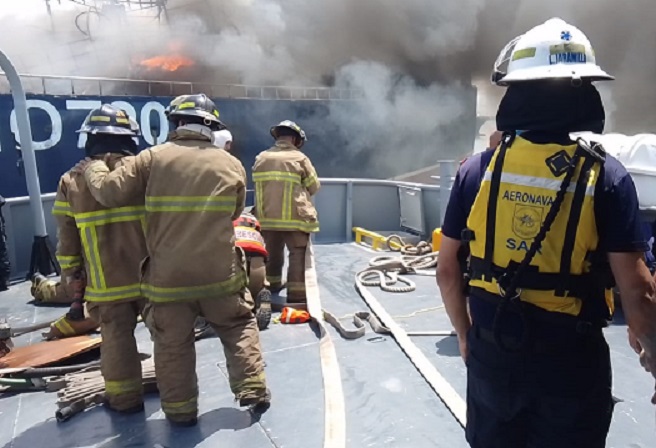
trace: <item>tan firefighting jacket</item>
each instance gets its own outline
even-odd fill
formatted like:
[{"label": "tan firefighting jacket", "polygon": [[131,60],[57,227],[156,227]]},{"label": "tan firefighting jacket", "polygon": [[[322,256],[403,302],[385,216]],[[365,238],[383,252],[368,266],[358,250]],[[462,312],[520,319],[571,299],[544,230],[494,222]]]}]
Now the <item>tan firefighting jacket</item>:
[{"label": "tan firefighting jacket", "polygon": [[253,167],[253,180],[256,190],[256,212],[263,230],[319,232],[319,224],[316,210],[310,198],[320,189],[320,183],[315,170],[309,158],[290,143],[279,141],[271,148],[259,154]]},{"label": "tan firefighting jacket", "polygon": [[[92,302],[106,302],[133,299],[141,297],[139,281],[139,265],[147,254],[143,230],[144,220],[144,197],[134,196],[130,197],[120,206],[109,208],[102,205],[94,199],[82,174],[73,173],[69,171],[62,176],[59,183],[53,210],[58,226],[58,243],[56,255],[62,269],[62,282],[66,283],[67,278],[84,265],[86,273],[86,285],[85,300]],[[113,154],[108,163],[113,170],[132,158]]]},{"label": "tan firefighting jacket", "polygon": [[243,251],[235,248],[235,234],[232,221],[239,217],[244,208],[246,188],[246,175],[242,164],[226,151],[219,151],[211,144],[210,137],[187,130],[172,132],[168,142],[141,152],[122,167],[112,172],[102,163],[92,163],[86,169],[85,176],[95,197],[105,205],[115,207],[124,205],[136,196],[145,197],[146,217],[146,238],[149,257],[143,264],[142,294],[153,302],[166,302],[225,296],[243,290],[247,284]]}]

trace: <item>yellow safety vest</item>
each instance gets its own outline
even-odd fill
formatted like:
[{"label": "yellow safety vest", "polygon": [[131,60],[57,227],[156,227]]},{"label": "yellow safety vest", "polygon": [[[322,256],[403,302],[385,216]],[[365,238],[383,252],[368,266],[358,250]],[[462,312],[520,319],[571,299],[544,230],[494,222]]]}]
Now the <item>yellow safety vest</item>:
[{"label": "yellow safety vest", "polygon": [[[486,171],[466,225],[473,237],[469,244],[472,294],[477,290],[500,296],[501,291],[497,279],[511,268],[522,262],[534,239],[538,234],[561,186],[566,169],[575,153],[577,145],[563,146],[556,144],[535,144],[517,136],[504,151],[502,146],[494,155]],[[605,316],[596,316],[604,319],[613,313],[612,292],[604,286],[598,288],[600,276],[591,274],[591,257],[598,247],[598,235],[594,211],[595,185],[599,177],[600,163],[591,157],[582,157],[579,161],[557,216],[538,251],[521,277],[519,285],[520,299],[547,311],[579,316],[585,299],[600,300],[599,293],[604,292],[606,304],[597,303],[594,309],[603,309]]]}]

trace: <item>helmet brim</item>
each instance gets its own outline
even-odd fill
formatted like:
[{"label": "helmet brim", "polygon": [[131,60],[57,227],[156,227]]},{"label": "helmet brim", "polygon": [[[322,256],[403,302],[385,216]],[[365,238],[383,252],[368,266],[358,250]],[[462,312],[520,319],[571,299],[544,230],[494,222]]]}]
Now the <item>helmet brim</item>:
[{"label": "helmet brim", "polygon": [[271,127],[270,132],[271,136],[275,139],[279,138],[278,137],[278,130],[282,128],[285,128],[290,130],[294,132],[302,142],[301,147],[303,143],[307,141],[307,137],[298,132],[297,130],[289,126],[280,126],[278,125],[276,126]]},{"label": "helmet brim", "polygon": [[584,79],[592,81],[605,81],[614,80],[615,78],[603,70],[598,66],[590,64],[556,64],[547,68],[543,67],[533,67],[515,70],[501,78],[497,83],[499,85],[505,85],[525,81],[532,81],[554,79]]},{"label": "helmet brim", "polygon": [[113,126],[84,126],[75,132],[77,133],[98,134],[118,135],[133,136],[133,137],[141,135],[139,131],[135,131],[121,127]]},{"label": "helmet brim", "polygon": [[197,117],[205,119],[206,118],[216,123],[223,125],[219,118],[212,114],[208,112],[191,109],[187,111],[186,110],[170,112],[167,116],[168,119],[172,119],[177,116],[183,117],[184,116],[188,116]]}]

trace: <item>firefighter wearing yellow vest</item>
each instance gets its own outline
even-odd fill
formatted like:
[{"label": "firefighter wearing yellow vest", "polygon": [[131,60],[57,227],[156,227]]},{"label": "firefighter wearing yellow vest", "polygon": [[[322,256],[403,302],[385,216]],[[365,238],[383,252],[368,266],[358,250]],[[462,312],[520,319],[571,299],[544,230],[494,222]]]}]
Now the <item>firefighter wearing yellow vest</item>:
[{"label": "firefighter wearing yellow vest", "polygon": [[[132,196],[120,206],[105,206],[95,200],[82,174],[71,170],[62,176],[57,190],[53,212],[58,224],[58,243],[56,256],[63,270],[62,278],[70,285],[74,301],[70,312],[54,326],[65,334],[81,330],[75,326],[100,324],[103,341],[101,348],[101,369],[105,382],[107,406],[114,410],[127,413],[143,411],[142,369],[134,331],[144,304],[139,285],[139,265],[147,253],[143,231],[144,217],[144,197]],[[139,127],[125,112],[110,105],[103,105],[89,113],[79,132],[87,136],[85,150],[88,157],[107,160],[108,169],[118,169],[138,151],[133,138],[139,134]],[[81,300],[86,300],[90,317],[85,319]]]},{"label": "firefighter wearing yellow vest", "polygon": [[[614,406],[612,394],[610,353],[602,331],[614,312],[611,291],[613,276],[622,292],[622,303],[630,329],[638,335],[644,359],[656,376],[656,305],[653,280],[642,258],[647,246],[642,236],[636,189],[624,167],[596,144],[575,139],[572,132],[603,132],[605,114],[599,93],[591,82],[613,79],[595,63],[595,56],[587,37],[576,27],[554,18],[511,41],[496,61],[493,81],[508,87],[497,112],[497,128],[505,133],[499,148],[472,156],[461,166],[453,186],[442,229],[438,281],[445,306],[458,336],[461,354],[467,365],[467,440],[473,448],[546,446],[604,448]],[[461,268],[463,241],[467,243],[470,284],[466,291]],[[508,60],[507,74],[499,69]]]},{"label": "firefighter wearing yellow vest", "polygon": [[140,153],[119,169],[112,171],[101,161],[81,164],[91,191],[98,201],[110,207],[122,207],[134,197],[145,198],[148,257],[142,265],[142,291],[149,301],[145,318],[154,336],[154,357],[162,408],[169,422],[178,426],[191,426],[197,424],[198,408],[198,392],[193,328],[197,317],[203,317],[219,336],[224,346],[231,389],[239,403],[259,413],[269,408],[270,396],[266,383],[258,330],[253,310],[253,300],[247,288],[244,252],[236,246],[233,222],[243,211],[246,192],[246,173],[241,163],[226,151],[218,151],[212,144],[212,134],[224,127],[215,104],[204,93],[175,97],[166,111],[172,131],[167,142]]},{"label": "firefighter wearing yellow vest", "polygon": [[278,291],[283,288],[282,276],[285,246],[289,252],[289,263],[287,275],[287,303],[306,304],[305,277],[305,254],[311,233],[319,231],[319,224],[316,210],[310,198],[318,192],[320,185],[316,172],[310,160],[301,150],[307,139],[304,131],[294,122],[287,120],[271,128],[270,133],[276,141],[274,146],[258,155],[252,170],[252,175],[256,191],[256,213],[262,228],[262,232],[269,254],[267,265],[267,278],[273,291]]}]

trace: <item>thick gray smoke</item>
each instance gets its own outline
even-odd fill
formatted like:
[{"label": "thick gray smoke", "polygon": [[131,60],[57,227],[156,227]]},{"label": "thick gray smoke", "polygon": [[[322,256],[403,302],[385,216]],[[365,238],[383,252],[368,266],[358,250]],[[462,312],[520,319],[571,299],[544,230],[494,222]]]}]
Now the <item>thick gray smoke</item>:
[{"label": "thick gray smoke", "polygon": [[[476,99],[468,87],[474,81],[487,105],[478,115],[494,115],[496,102],[504,89],[490,86],[487,79],[498,52],[511,38],[556,15],[584,30],[594,44],[599,64],[617,77],[617,81],[601,86],[609,115],[609,130],[630,133],[656,129],[656,114],[651,113],[656,100],[656,59],[652,50],[656,39],[656,6],[652,0],[633,0],[618,7],[614,0],[552,0],[548,3],[537,0],[325,0],[168,0],[168,18],[156,19],[154,10],[132,12],[124,17],[92,13],[76,17],[79,29],[91,35],[91,40],[74,26],[76,15],[89,11],[65,0],[59,5],[51,1],[52,15],[47,16],[44,0],[3,0],[0,9],[0,46],[12,56],[22,72],[74,75],[157,77],[161,74],[141,68],[137,62],[153,55],[181,52],[195,59],[199,66],[197,72],[176,72],[168,78],[191,76],[207,82],[277,85],[330,85],[361,90],[364,98],[356,105],[334,102],[327,118],[353,152],[376,149],[380,171],[397,172],[470,151],[476,129],[471,125]],[[322,126],[310,119],[303,126]],[[403,156],[408,148],[413,148],[412,157]],[[85,2],[100,5],[106,1]]]}]

